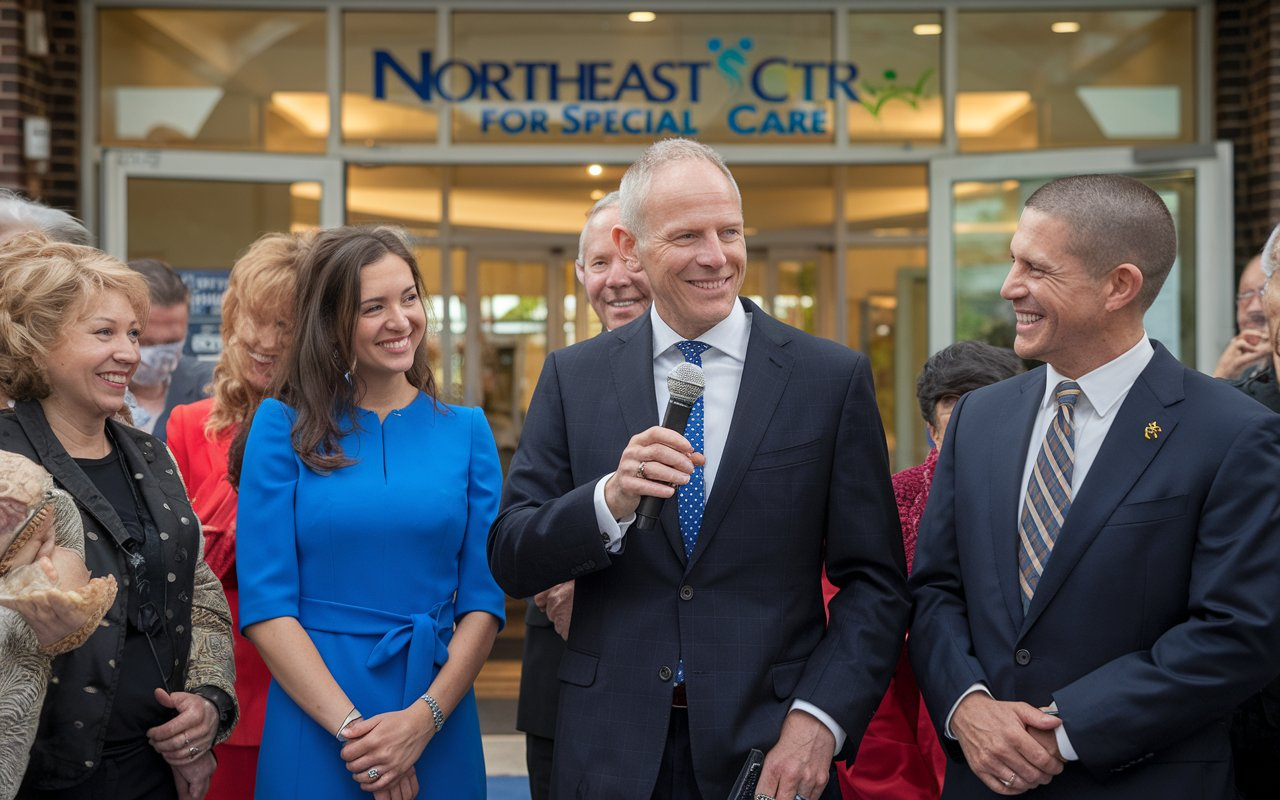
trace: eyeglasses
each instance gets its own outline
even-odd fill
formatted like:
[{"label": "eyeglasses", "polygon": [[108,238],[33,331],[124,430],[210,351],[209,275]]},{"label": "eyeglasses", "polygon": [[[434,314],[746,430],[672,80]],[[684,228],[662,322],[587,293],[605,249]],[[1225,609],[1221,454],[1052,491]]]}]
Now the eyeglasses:
[{"label": "eyeglasses", "polygon": [[1247,305],[1255,295],[1260,301],[1264,294],[1266,287],[1266,281],[1263,286],[1257,289],[1253,289],[1240,292],[1236,294],[1236,301],[1238,305]]}]

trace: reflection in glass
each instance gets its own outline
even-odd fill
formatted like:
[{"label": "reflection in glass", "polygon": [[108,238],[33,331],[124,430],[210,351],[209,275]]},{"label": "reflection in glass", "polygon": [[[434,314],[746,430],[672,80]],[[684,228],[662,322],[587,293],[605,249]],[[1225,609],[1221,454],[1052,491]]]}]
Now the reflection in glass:
[{"label": "reflection in glass", "polygon": [[369,147],[388,144],[429,143],[436,141],[440,105],[438,98],[424,100],[386,64],[391,60],[406,69],[414,79],[421,79],[420,52],[434,49],[436,37],[436,15],[432,12],[345,12],[343,16],[343,57],[342,132],[344,141]]},{"label": "reflection in glass", "polygon": [[325,82],[324,12],[168,9],[103,9],[98,12],[99,43],[97,68],[100,114],[98,127],[101,144],[157,147],[280,152],[323,152],[329,126],[328,98]]},{"label": "reflection in glass", "polygon": [[[1197,99],[1195,84],[1194,10],[1131,9],[1110,11],[1040,12],[959,12],[956,127],[962,151],[983,151],[1194,141]],[[1077,22],[1078,28],[1060,26],[1055,33],[1054,23]]]},{"label": "reflection in glass", "polygon": [[404,227],[417,237],[438,237],[442,214],[442,180],[439,167],[408,165],[367,166],[353,165],[347,168],[347,219],[350,224],[390,223]]},{"label": "reflection in glass", "polygon": [[127,186],[128,220],[128,258],[157,258],[179,268],[229,268],[247,247],[265,231],[291,231],[319,226],[320,184],[312,182],[280,183],[129,178]]},{"label": "reflection in glass", "polygon": [[941,37],[930,33],[933,25],[941,33],[941,15],[935,12],[889,13],[857,13],[848,14],[848,52],[858,71],[857,102],[849,104],[850,139],[856,143],[903,143],[936,144],[941,142],[943,131],[943,112],[940,75],[941,57]]}]

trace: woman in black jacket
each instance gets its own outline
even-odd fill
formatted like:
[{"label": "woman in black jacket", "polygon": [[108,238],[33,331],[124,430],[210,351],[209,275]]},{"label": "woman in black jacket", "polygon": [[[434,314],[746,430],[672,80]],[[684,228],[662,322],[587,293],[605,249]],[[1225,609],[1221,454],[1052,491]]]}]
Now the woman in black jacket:
[{"label": "woman in black jacket", "polygon": [[85,562],[93,575],[113,575],[121,588],[103,623],[82,647],[56,659],[20,798],[201,798],[215,765],[209,748],[228,735],[236,719],[229,613],[219,582],[203,561],[200,525],[189,505],[181,478],[162,442],[119,421],[126,388],[139,359],[137,337],[149,311],[145,281],[121,263],[92,248],[51,242],[29,233],[0,247],[0,391],[15,401],[13,409],[0,412],[0,449],[20,453],[44,466],[78,505],[85,533]]}]

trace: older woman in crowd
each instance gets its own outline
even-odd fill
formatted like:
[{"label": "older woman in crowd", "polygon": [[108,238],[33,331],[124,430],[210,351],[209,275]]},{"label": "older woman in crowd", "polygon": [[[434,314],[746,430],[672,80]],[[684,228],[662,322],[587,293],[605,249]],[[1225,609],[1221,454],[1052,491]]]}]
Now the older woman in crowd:
[{"label": "older woman in crowd", "polygon": [[[866,731],[855,762],[837,770],[842,794],[846,800],[871,800],[888,797],[897,800],[935,800],[941,795],[946,760],[924,705],[904,648],[888,691]],[[942,350],[927,360],[917,382],[917,401],[933,446],[924,462],[895,474],[892,479],[899,515],[908,570],[913,566],[917,533],[924,510],[951,412],[962,394],[1011,377],[1023,371],[1023,364],[1012,351],[975,341],[961,341]]]},{"label": "older woman in crowd", "polygon": [[93,575],[114,577],[121,588],[104,621],[83,646],[56,658],[20,798],[202,798],[215,765],[209,748],[229,734],[236,720],[229,612],[220,585],[204,561],[201,529],[175,465],[161,442],[115,419],[123,407],[125,390],[139,361],[138,337],[149,311],[144,279],[113,258],[89,247],[51,243],[37,234],[25,234],[0,249],[0,391],[16,400],[13,409],[0,412],[0,448],[23,455],[47,468],[57,485],[76,499],[85,536],[85,562]]},{"label": "older woman in crowd", "polygon": [[[235,569],[237,492],[228,481],[228,455],[233,441],[266,395],[291,339],[297,268],[314,234],[268,233],[254,242],[232,268],[222,305],[222,352],[214,372],[213,397],[174,408],[167,422],[167,441],[187,483],[192,505],[203,526],[207,562],[222,582],[234,620],[238,618],[238,588]],[[208,796],[210,800],[241,800],[252,797],[266,706],[270,674],[254,646],[236,632],[235,639],[236,691],[242,716],[233,735],[216,749],[219,765]]]},{"label": "older woman in crowd", "polygon": [[482,411],[439,403],[427,358],[425,295],[414,257],[400,234],[388,228],[338,228],[318,234],[300,269],[296,341],[287,356],[278,399],[264,399],[251,426],[240,484],[238,559],[241,628],[262,654],[273,675],[257,779],[257,797],[383,798],[401,800],[418,796],[465,799],[485,797],[485,773],[473,684],[503,619],[504,596],[489,571],[485,549],[501,482],[495,443]]}]

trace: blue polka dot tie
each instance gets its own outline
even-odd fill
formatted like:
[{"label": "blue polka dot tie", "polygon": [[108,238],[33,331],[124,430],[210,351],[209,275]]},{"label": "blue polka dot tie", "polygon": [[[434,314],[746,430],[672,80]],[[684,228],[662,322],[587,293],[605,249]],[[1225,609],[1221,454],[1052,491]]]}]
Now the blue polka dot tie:
[{"label": "blue polka dot tie", "polygon": [[[679,521],[686,558],[690,558],[695,547],[705,508],[705,493],[704,470],[703,466],[696,466],[689,482],[677,488],[677,497]],[[704,399],[699,395],[692,408],[683,434],[696,452],[704,453]],[[687,362],[702,367],[701,354],[710,346],[699,341],[681,341],[676,344]]]},{"label": "blue polka dot tie", "polygon": [[[705,506],[705,492],[704,467],[696,465],[690,481],[677,489],[678,516],[686,558],[691,558],[698,536]],[[692,408],[683,434],[697,452],[704,453],[704,397],[699,395]],[[702,367],[701,354],[710,347],[701,341],[681,341],[676,344],[687,362]],[[683,657],[678,661],[675,684],[683,684],[685,679]]]}]

